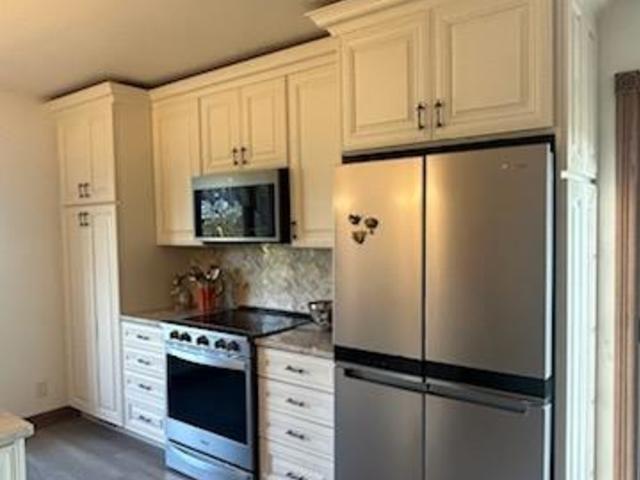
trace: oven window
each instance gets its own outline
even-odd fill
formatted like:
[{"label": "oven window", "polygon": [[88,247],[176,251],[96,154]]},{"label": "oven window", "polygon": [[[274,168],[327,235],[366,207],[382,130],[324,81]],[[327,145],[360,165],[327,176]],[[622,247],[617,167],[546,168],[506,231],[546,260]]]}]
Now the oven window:
[{"label": "oven window", "polygon": [[247,444],[247,425],[246,372],[192,363],[171,355],[167,355],[168,387],[168,403],[169,417],[187,424],[243,444]]},{"label": "oven window", "polygon": [[207,238],[271,238],[275,236],[276,227],[275,210],[275,186],[271,184],[228,187],[222,187],[205,190],[196,190],[195,195],[195,202],[198,236]]}]

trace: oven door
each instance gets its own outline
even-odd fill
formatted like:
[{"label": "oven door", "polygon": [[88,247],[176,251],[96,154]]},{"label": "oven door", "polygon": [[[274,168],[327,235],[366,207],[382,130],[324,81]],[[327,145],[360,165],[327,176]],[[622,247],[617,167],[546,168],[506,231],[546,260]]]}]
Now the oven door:
[{"label": "oven door", "polygon": [[220,356],[212,353],[203,353],[184,348],[170,346],[167,351],[168,407],[167,436],[170,441],[175,442],[248,470],[254,470],[254,416],[252,367],[250,359],[237,359]]}]

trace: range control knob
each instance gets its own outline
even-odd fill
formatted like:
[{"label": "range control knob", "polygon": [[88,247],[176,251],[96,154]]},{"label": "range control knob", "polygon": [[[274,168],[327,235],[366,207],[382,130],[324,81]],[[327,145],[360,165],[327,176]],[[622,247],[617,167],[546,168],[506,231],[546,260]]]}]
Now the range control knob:
[{"label": "range control knob", "polygon": [[215,342],[214,347],[217,349],[226,349],[227,347],[227,342],[223,339],[219,339]]},{"label": "range control knob", "polygon": [[199,336],[196,341],[197,345],[208,346],[210,345],[210,341],[209,340],[206,336],[202,335],[203,336]]},{"label": "range control knob", "polygon": [[180,335],[179,331],[175,330],[174,330],[170,332],[170,339],[178,340],[180,339]]},{"label": "range control knob", "polygon": [[180,335],[180,340],[186,342],[191,342],[192,338],[191,337],[188,333],[185,332]]},{"label": "range control knob", "polygon": [[240,350],[240,346],[237,342],[233,341],[231,341],[227,344],[226,349],[229,351],[237,352]]}]

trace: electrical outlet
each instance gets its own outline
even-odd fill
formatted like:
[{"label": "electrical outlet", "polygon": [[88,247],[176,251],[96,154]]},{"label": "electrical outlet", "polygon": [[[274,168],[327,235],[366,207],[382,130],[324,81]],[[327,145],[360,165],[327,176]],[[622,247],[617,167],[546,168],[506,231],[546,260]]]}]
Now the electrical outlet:
[{"label": "electrical outlet", "polygon": [[46,381],[41,381],[36,384],[36,394],[37,398],[43,398],[47,397],[48,393],[48,385]]}]

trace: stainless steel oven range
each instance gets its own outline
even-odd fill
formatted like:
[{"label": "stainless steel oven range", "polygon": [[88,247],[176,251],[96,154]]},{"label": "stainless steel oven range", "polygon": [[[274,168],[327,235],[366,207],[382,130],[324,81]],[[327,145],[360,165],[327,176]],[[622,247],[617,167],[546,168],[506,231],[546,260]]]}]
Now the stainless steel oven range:
[{"label": "stainless steel oven range", "polygon": [[256,478],[255,417],[256,388],[254,375],[253,348],[247,337],[202,329],[172,325],[166,325],[168,408],[166,461],[168,467],[199,480],[248,480]]}]

